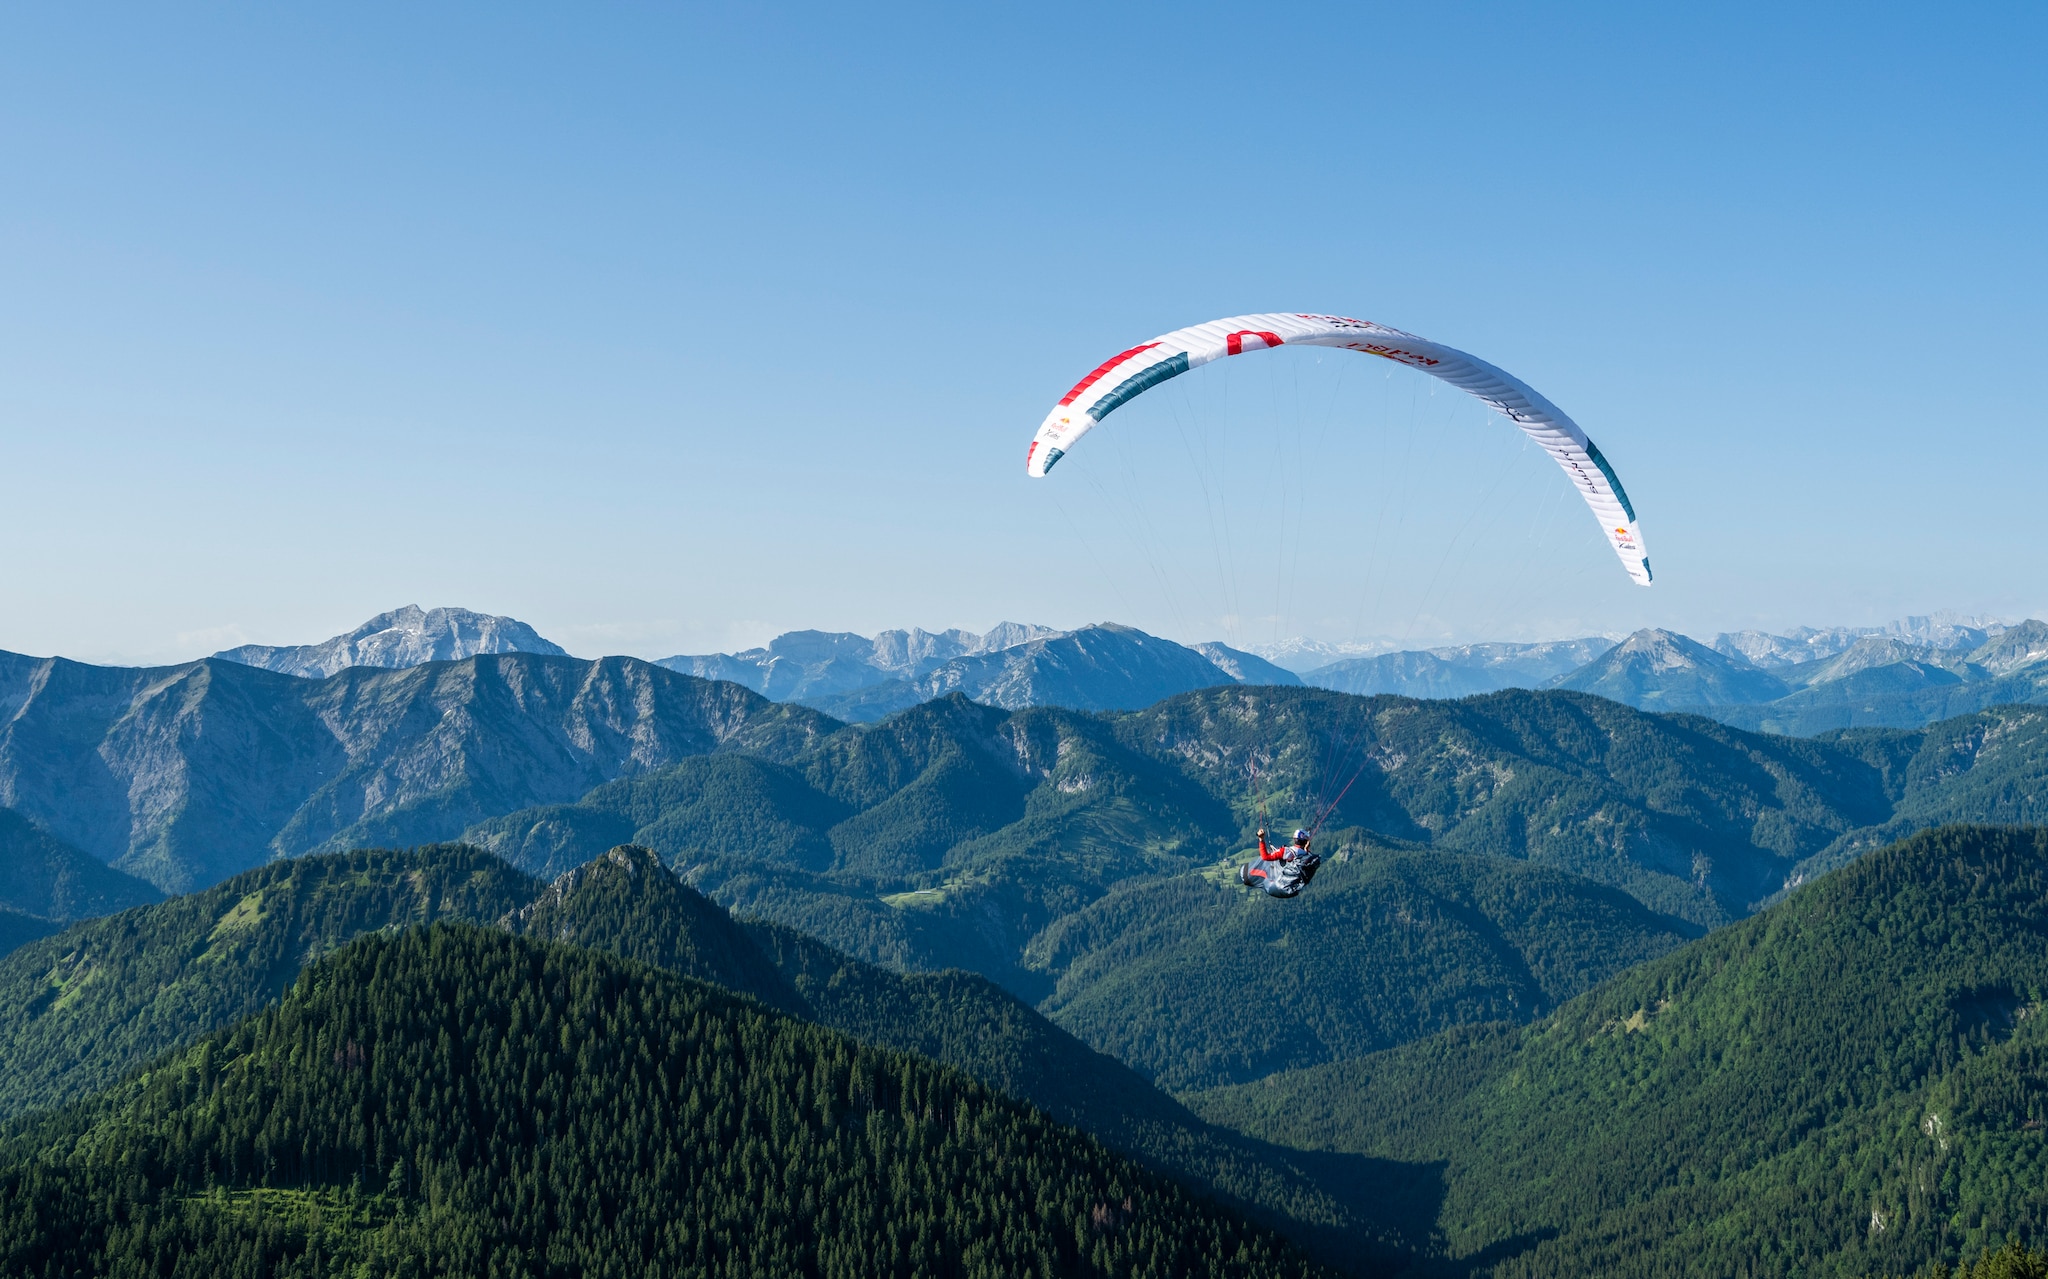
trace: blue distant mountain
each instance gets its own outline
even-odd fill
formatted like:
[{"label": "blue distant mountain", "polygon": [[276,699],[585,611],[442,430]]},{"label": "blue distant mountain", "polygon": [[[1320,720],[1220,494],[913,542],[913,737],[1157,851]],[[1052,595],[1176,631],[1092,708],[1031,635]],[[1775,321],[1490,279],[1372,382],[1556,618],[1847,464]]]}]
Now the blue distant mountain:
[{"label": "blue distant mountain", "polygon": [[1306,671],[1299,678],[1308,685],[1364,695],[1387,693],[1413,697],[1459,697],[1511,688],[1541,688],[1587,664],[1614,646],[1614,641],[1600,636],[1541,643],[1485,643],[1346,658]]},{"label": "blue distant mountain", "polygon": [[683,673],[736,682],[776,700],[794,701],[851,722],[869,722],[955,692],[1007,710],[1046,705],[1085,710],[1133,710],[1179,693],[1226,684],[1300,685],[1300,677],[1258,656],[1217,643],[1184,646],[1126,626],[1105,623],[1063,632],[1040,626],[1005,623],[982,635],[964,631],[888,631],[871,639],[854,634],[807,631],[784,634],[764,647],[739,653],[670,657],[658,664]]},{"label": "blue distant mountain", "polygon": [[1794,634],[1790,636],[1722,635],[1711,647],[1666,631],[1641,631],[1587,666],[1559,679],[1551,686],[1592,692],[1645,709],[1694,712],[1749,730],[1804,736],[1857,727],[1914,728],[1998,706],[2048,702],[2048,624],[2034,619],[2011,625],[1976,626],[1908,619],[1924,626]]}]

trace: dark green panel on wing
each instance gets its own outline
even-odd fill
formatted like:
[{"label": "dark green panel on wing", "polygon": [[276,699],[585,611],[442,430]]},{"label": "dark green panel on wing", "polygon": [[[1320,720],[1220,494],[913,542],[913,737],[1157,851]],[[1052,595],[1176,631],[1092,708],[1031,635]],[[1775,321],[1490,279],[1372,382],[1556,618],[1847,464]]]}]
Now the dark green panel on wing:
[{"label": "dark green panel on wing", "polygon": [[1606,479],[1623,509],[1629,521],[1633,523],[1636,519],[1632,506],[1618,477],[1597,446],[1588,438],[1586,446],[1590,459]]},{"label": "dark green panel on wing", "polygon": [[1163,381],[1187,372],[1190,366],[1187,354],[1181,353],[1150,366],[1120,383],[1092,406],[1088,411],[1098,422],[1124,403]]}]

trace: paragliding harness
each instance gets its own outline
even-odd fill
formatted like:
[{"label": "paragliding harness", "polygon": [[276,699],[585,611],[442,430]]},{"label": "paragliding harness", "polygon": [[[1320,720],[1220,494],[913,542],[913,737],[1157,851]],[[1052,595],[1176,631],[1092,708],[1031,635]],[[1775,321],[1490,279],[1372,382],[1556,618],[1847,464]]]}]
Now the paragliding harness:
[{"label": "paragliding harness", "polygon": [[1335,801],[1324,807],[1311,827],[1297,830],[1293,841],[1287,845],[1269,846],[1266,841],[1266,806],[1264,790],[1257,780],[1257,768],[1255,760],[1251,766],[1258,797],[1259,818],[1258,845],[1261,863],[1280,863],[1269,871],[1264,866],[1248,863],[1239,869],[1239,882],[1245,886],[1259,888],[1271,897],[1294,898],[1311,882],[1321,863],[1321,857],[1309,849],[1316,831],[1336,806]]},{"label": "paragliding harness", "polygon": [[1259,888],[1271,896],[1289,898],[1299,895],[1312,879],[1321,863],[1320,855],[1310,851],[1304,831],[1293,844],[1269,847],[1266,842],[1264,829],[1258,832],[1261,862],[1278,862],[1272,870],[1248,863],[1240,870],[1239,881],[1247,886]]}]

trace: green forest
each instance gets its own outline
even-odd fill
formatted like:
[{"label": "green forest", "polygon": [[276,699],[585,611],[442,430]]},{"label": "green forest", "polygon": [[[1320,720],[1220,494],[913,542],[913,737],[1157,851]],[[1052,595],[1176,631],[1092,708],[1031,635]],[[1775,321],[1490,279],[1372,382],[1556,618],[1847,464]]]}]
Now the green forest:
[{"label": "green forest", "polygon": [[1630,970],[1530,1026],[1465,1027],[1384,1052],[1194,1096],[1198,1113],[1281,1143],[1395,1159],[1438,1170],[1445,1195],[1437,1221],[1450,1255],[1475,1259],[1496,1275],[1901,1274],[2048,1233],[2048,964],[2048,830],[1949,826],[1886,849],[1799,891],[1769,911]]},{"label": "green forest", "polygon": [[147,1058],[264,1008],[291,986],[306,963],[366,932],[451,918],[485,922],[498,919],[540,892],[539,882],[472,848],[442,847],[407,853],[373,851],[275,862],[204,891],[83,923],[0,957],[0,1118],[70,1099],[112,1082]]},{"label": "green forest", "polygon": [[280,1004],[161,1060],[114,1090],[14,1128],[0,1177],[0,1269],[11,1275],[334,1275],[374,1273],[639,1276],[651,1273],[724,1275],[1311,1274],[1314,1268],[1280,1238],[1199,1201],[1173,1183],[949,1069],[858,1042],[628,960],[469,926],[442,925],[361,939],[307,968]]},{"label": "green forest", "polygon": [[1804,740],[1755,734],[1691,715],[1654,715],[1586,694],[1512,690],[1451,701],[1349,696],[1316,689],[1231,687],[1184,694],[1142,711],[1092,715],[1046,707],[1009,713],[949,696],[875,724],[846,726],[779,760],[732,754],[697,757],[658,774],[606,783],[576,802],[518,811],[474,826],[462,836],[537,874],[555,875],[626,841],[651,847],[727,907],[799,928],[863,959],[900,967],[980,970],[1036,1004],[1064,978],[1046,933],[1120,886],[1206,870],[1247,848],[1259,823],[1291,827],[1340,794],[1324,832],[1360,831],[1372,847],[1429,849],[1515,859],[1592,880],[1697,929],[1742,919],[1795,885],[1914,831],[1950,821],[2048,821],[2048,718],[2035,707],[2004,707],[1913,730],[1847,730]]}]

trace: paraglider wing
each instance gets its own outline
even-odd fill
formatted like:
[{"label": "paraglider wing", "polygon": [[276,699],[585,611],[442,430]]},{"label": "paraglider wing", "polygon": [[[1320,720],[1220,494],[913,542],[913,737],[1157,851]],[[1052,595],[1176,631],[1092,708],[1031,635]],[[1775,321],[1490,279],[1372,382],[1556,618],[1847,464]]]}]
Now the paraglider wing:
[{"label": "paraglider wing", "polygon": [[1074,386],[1044,419],[1027,452],[1027,475],[1041,478],[1087,433],[1116,408],[1162,382],[1215,360],[1285,345],[1332,347],[1374,355],[1416,368],[1478,398],[1513,421],[1552,456],[1580,492],[1633,581],[1650,585],[1651,573],[1635,513],[1615,472],[1581,427],[1533,389],[1497,367],[1461,351],[1373,322],[1337,316],[1271,313],[1231,317],[1175,331],[1111,357]]}]

